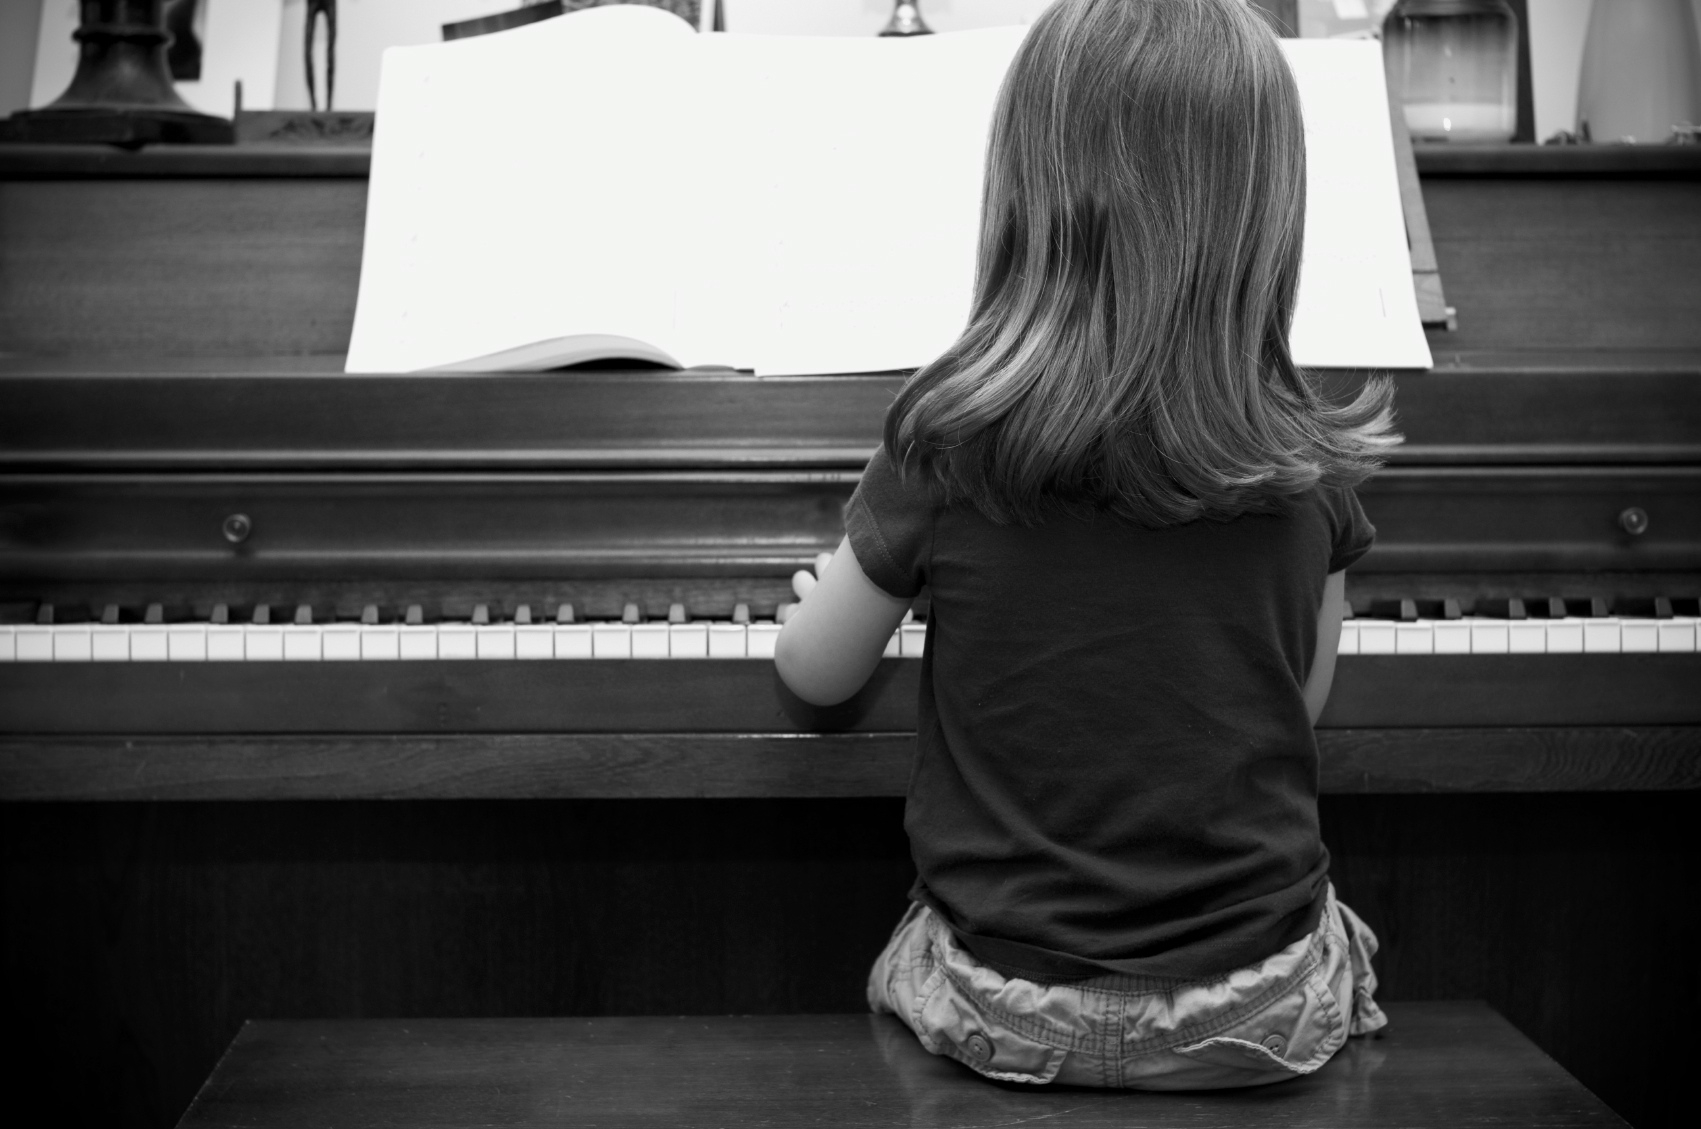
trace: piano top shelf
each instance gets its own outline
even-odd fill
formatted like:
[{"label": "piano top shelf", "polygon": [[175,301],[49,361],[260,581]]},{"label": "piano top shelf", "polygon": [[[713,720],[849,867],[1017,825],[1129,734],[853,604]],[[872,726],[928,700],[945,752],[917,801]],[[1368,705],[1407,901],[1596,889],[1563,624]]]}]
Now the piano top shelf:
[{"label": "piano top shelf", "polygon": [[[37,179],[168,178],[363,178],[369,175],[372,149],[366,145],[329,145],[254,143],[228,146],[157,145],[131,151],[105,146],[0,144],[0,180]],[[1418,170],[1423,177],[1573,177],[1701,179],[1701,145],[1538,145],[1526,144],[1419,144],[1415,149]]]}]

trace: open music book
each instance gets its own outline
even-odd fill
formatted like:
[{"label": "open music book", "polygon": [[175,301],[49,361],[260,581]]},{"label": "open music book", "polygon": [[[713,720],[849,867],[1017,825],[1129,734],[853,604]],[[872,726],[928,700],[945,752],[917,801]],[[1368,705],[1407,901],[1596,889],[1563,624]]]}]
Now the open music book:
[{"label": "open music book", "polygon": [[[649,7],[597,7],[492,36],[386,51],[380,88],[361,283],[347,371],[539,370],[608,357],[797,374],[899,370],[925,364],[952,343],[969,313],[985,138],[999,83],[1027,28],[998,28],[904,40],[699,34],[679,18]],[[1284,41],[1304,98],[1309,153],[1307,239],[1293,346],[1300,364],[1322,367],[1429,367],[1412,287],[1379,53],[1374,43]]]}]

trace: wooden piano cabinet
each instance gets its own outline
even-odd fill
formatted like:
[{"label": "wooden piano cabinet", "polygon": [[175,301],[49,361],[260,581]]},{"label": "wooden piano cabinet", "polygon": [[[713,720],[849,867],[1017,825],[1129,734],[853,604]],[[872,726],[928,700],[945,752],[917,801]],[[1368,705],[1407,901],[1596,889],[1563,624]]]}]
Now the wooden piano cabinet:
[{"label": "wooden piano cabinet", "polygon": [[[903,908],[912,872],[900,821],[917,663],[900,659],[849,713],[815,718],[789,713],[765,663],[654,663],[564,674],[565,663],[434,663],[376,676],[362,664],[0,664],[0,983],[10,1019],[0,1055],[15,1095],[51,1095],[63,1124],[173,1124],[244,1018],[848,1011],[859,1007],[862,973]],[[688,604],[696,616],[773,610],[792,570],[827,545],[901,373],[768,379],[730,372],[345,377],[340,371],[358,277],[367,155],[357,150],[103,150],[0,146],[0,613],[162,605],[190,617],[261,601],[345,616],[420,603],[449,618],[563,598],[598,616]],[[1323,830],[1339,891],[1380,931],[1382,991],[1391,999],[1485,998],[1636,1126],[1689,1125],[1694,1103],[1687,1058],[1701,938],[1701,681],[1692,655],[1352,656],[1320,737]],[[1384,601],[1566,597],[1633,604],[1701,595],[1701,148],[1512,146],[1421,150],[1417,155],[1442,277],[1460,328],[1431,336],[1436,369],[1395,375],[1405,445],[1363,495],[1383,542],[1349,578],[1359,614]],[[254,523],[240,546],[220,534],[232,511]],[[1651,515],[1642,535],[1619,524],[1629,506]],[[1319,377],[1344,395],[1367,373]]]}]

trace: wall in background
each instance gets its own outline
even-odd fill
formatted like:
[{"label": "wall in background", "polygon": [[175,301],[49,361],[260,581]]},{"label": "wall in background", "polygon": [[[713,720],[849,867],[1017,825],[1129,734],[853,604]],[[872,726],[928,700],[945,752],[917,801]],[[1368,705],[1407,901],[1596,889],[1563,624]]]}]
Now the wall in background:
[{"label": "wall in background", "polygon": [[29,106],[41,7],[40,0],[0,0],[0,116]]}]

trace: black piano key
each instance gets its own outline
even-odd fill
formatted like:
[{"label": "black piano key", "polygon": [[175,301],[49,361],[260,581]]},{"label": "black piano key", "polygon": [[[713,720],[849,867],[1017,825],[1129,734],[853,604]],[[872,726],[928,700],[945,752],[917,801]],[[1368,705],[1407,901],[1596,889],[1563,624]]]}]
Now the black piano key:
[{"label": "black piano key", "polygon": [[1459,600],[1449,598],[1442,601],[1442,618],[1448,620],[1457,620],[1462,618],[1462,610]]},{"label": "black piano key", "polygon": [[55,604],[44,602],[36,608],[35,623],[39,625],[52,625],[55,621]]},{"label": "black piano key", "polygon": [[360,618],[361,625],[377,625],[380,621],[380,614],[377,605],[367,605],[363,607]]},{"label": "black piano key", "polygon": [[557,624],[570,624],[575,622],[575,611],[574,606],[570,603],[563,603],[558,605],[555,618]]},{"label": "black piano key", "polygon": [[408,606],[405,612],[404,621],[407,626],[423,626],[425,622],[422,605],[413,604]]},{"label": "black piano key", "polygon": [[1654,614],[1656,618],[1667,619],[1673,618],[1674,614],[1673,601],[1668,597],[1661,596],[1654,599]]},{"label": "black piano key", "polygon": [[294,623],[297,625],[310,625],[314,622],[312,606],[308,604],[301,604],[296,607],[294,615]]},{"label": "black piano key", "polygon": [[516,607],[514,614],[513,621],[516,625],[532,625],[532,617],[530,605],[525,604],[521,604]]},{"label": "black piano key", "polygon": [[683,624],[689,622],[684,605],[681,603],[675,603],[670,606],[667,619],[670,624]]},{"label": "black piano key", "polygon": [[118,625],[121,621],[121,610],[118,604],[109,604],[104,606],[99,621],[104,625]]},{"label": "black piano key", "polygon": [[230,622],[229,608],[225,603],[214,604],[209,616],[209,623],[222,625]]},{"label": "black piano key", "polygon": [[1549,597],[1546,601],[1546,618],[1559,619],[1565,618],[1568,614],[1565,599],[1558,597]]},{"label": "black piano key", "polygon": [[488,605],[484,604],[476,604],[472,613],[471,622],[475,625],[487,625],[491,622],[490,618]]},{"label": "black piano key", "polygon": [[1528,618],[1525,602],[1518,598],[1492,598],[1477,601],[1474,608],[1475,614],[1490,618],[1517,620]]},{"label": "black piano key", "polygon": [[1588,601],[1588,616],[1595,618],[1607,618],[1610,614],[1610,608],[1607,600],[1601,597],[1591,597]]},{"label": "black piano key", "polygon": [[261,602],[254,607],[251,617],[251,622],[256,625],[267,625],[271,624],[270,605]]},{"label": "black piano key", "polygon": [[628,624],[637,624],[643,621],[639,606],[635,603],[627,603],[624,607],[621,619],[621,622]]},{"label": "black piano key", "polygon": [[748,604],[742,603],[736,603],[732,615],[732,622],[736,624],[748,624],[752,621]]},{"label": "black piano key", "polygon": [[163,624],[165,620],[164,607],[159,603],[151,603],[146,606],[143,617],[143,623],[153,625]]}]

